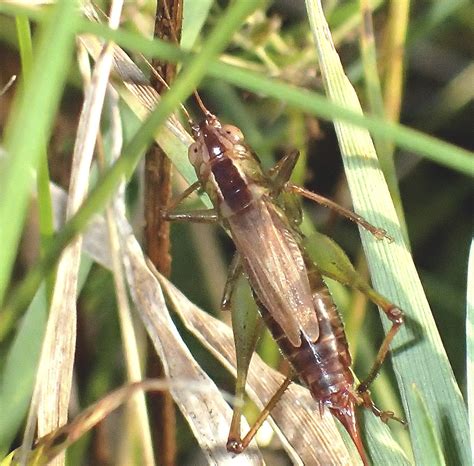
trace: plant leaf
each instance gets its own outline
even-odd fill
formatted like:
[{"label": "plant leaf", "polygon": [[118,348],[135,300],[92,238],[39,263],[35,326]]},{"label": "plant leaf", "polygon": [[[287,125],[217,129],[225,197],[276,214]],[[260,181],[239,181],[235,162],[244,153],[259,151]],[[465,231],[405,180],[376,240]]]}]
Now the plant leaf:
[{"label": "plant leaf", "polygon": [[[388,189],[380,169],[371,137],[367,131],[335,119],[336,131],[355,210],[373,224],[383,228],[396,240],[390,244],[376,241],[364,231],[360,231],[374,287],[406,311],[406,324],[397,335],[394,345],[396,349],[393,362],[403,401],[408,417],[415,459],[423,465],[425,452],[417,439],[423,434],[424,425],[420,419],[413,416],[416,402],[410,385],[416,383],[430,408],[437,434],[442,440],[444,450],[449,461],[453,464],[469,464],[469,445],[466,409],[445,352],[412,259],[404,242]],[[362,115],[361,107],[354,89],[345,75],[338,55],[331,40],[330,32],[325,19],[320,1],[307,0],[306,3],[326,92],[332,101]],[[384,326],[388,327],[386,320],[382,319]]]},{"label": "plant leaf", "polygon": [[430,412],[421,392],[420,392],[414,383],[411,388],[412,388],[417,405],[415,403],[415,412],[413,413],[414,417],[418,417],[423,424],[424,422],[424,429],[423,436],[419,437],[418,441],[425,453],[424,461],[428,464],[435,466],[445,466],[446,462],[442,452],[442,448],[431,418]]},{"label": "plant leaf", "polygon": [[467,385],[467,399],[469,414],[469,423],[471,443],[471,452],[472,464],[474,464],[474,238],[471,243],[469,258],[466,305],[467,306],[466,319],[466,344],[467,352],[466,363]]}]

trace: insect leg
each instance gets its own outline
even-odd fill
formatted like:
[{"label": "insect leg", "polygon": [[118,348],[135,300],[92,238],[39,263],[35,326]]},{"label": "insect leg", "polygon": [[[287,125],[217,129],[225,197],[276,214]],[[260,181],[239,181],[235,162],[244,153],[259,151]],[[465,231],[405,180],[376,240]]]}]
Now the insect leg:
[{"label": "insect leg", "polygon": [[[389,331],[385,336],[372,367],[367,376],[360,384],[356,390],[361,394],[366,393],[370,385],[376,377],[388,353],[390,344],[404,321],[404,316],[402,311],[394,305],[390,303],[383,297],[379,295],[382,299],[382,301],[376,302],[382,309],[388,318],[392,322],[392,326]],[[371,290],[377,294],[375,290]]]},{"label": "insect leg", "polygon": [[284,189],[285,185],[289,180],[299,157],[299,151],[293,151],[283,157],[269,170],[268,174],[273,178],[274,184],[274,194],[277,195]]},{"label": "insect leg", "polygon": [[371,224],[361,216],[352,211],[341,206],[335,202],[325,197],[310,191],[306,189],[288,182],[285,187],[286,190],[292,193],[298,194],[319,204],[331,209],[362,227],[374,235],[378,240],[385,238],[392,242],[393,238],[383,229],[377,227]]},{"label": "insect leg", "polygon": [[192,184],[184,191],[168,206],[167,210],[162,212],[162,216],[165,220],[172,221],[188,221],[198,223],[215,223],[219,219],[215,209],[203,209],[190,211],[172,212],[182,201],[195,191],[201,187],[199,181]]},{"label": "insect leg", "polygon": [[186,221],[198,223],[214,223],[218,221],[218,217],[217,212],[213,209],[204,209],[200,210],[184,211],[175,213],[169,212],[163,212],[163,218],[169,221]]},{"label": "insect leg", "polygon": [[222,299],[221,304],[221,310],[227,311],[231,310],[231,302],[232,296],[236,282],[242,271],[242,266],[239,254],[235,253],[229,267],[228,273],[225,285]]},{"label": "insect leg", "polygon": [[359,394],[362,400],[362,405],[366,408],[371,410],[374,415],[380,418],[382,422],[386,423],[390,420],[394,420],[400,423],[405,426],[407,423],[406,421],[398,417],[391,411],[383,411],[378,408],[373,401],[368,390],[363,392]]},{"label": "insect leg", "polygon": [[229,438],[226,447],[228,451],[235,453],[240,453],[245,450],[256,434],[258,430],[262,425],[273,409],[291,382],[293,374],[290,374],[285,380],[264,408],[255,422],[243,439],[240,436],[240,432],[230,431]]},{"label": "insect leg", "polygon": [[173,200],[167,208],[169,212],[170,211],[174,210],[182,201],[195,191],[199,189],[201,185],[199,181],[196,181],[183,191],[177,198]]},{"label": "insect leg", "polygon": [[378,352],[375,360],[367,376],[360,384],[356,390],[361,394],[366,393],[369,387],[378,374],[389,350],[389,347],[399,329],[404,322],[404,315],[401,309],[375,290],[362,279],[358,279],[357,282],[349,283],[349,285],[363,293],[383,311],[392,324],[390,329],[383,340]]},{"label": "insect leg", "polygon": [[385,422],[389,419],[394,419],[404,424],[406,422],[395,416],[393,412],[387,411],[381,411],[376,407],[371,399],[368,391],[369,387],[377,376],[386,357],[390,346],[396,334],[404,322],[404,314],[401,309],[379,293],[363,280],[358,277],[353,281],[348,283],[349,285],[363,293],[383,311],[392,324],[391,328],[385,336],[379,349],[374,362],[366,378],[361,382],[357,388],[357,392],[362,396],[364,406],[372,410],[373,413],[379,417]]}]

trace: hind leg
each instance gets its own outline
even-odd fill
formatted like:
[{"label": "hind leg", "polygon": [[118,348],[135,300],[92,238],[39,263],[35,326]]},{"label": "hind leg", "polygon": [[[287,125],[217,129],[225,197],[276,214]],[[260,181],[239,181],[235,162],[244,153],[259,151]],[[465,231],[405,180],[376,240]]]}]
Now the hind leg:
[{"label": "hind leg", "polygon": [[362,391],[359,390],[360,386],[357,388],[357,392],[361,400],[361,404],[367,409],[371,410],[374,415],[380,418],[382,422],[386,423],[391,419],[396,421],[400,423],[405,426],[408,425],[406,421],[396,416],[393,411],[382,411],[377,407],[372,399],[370,394],[366,388]]}]

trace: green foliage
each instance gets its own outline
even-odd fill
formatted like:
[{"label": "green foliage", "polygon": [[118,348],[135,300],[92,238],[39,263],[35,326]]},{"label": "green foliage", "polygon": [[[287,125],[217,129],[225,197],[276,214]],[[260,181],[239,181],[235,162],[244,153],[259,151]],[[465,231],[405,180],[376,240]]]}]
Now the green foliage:
[{"label": "green foliage", "polygon": [[[319,53],[319,65],[308,27],[308,16],[288,16],[281,25],[262,9],[243,21],[244,16],[257,8],[256,2],[235,2],[234,9],[221,11],[207,2],[190,2],[201,15],[185,17],[183,36],[186,52],[173,45],[151,40],[125,28],[114,31],[79,16],[75,2],[61,1],[49,9],[32,10],[5,4],[0,5],[0,34],[4,43],[17,44],[4,25],[17,21],[24,79],[15,94],[2,141],[0,169],[0,303],[7,294],[5,305],[0,311],[0,412],[12,414],[0,417],[0,452],[7,453],[25,417],[46,317],[45,278],[54,276],[54,267],[67,242],[86,227],[93,215],[102,213],[123,177],[136,181],[136,168],[156,130],[197,85],[201,86],[209,106],[243,128],[244,132],[268,167],[275,155],[294,147],[307,155],[298,169],[298,179],[312,183],[313,190],[325,185],[321,178],[340,179],[332,126],[324,122],[319,127],[314,117],[337,122],[338,147],[342,153],[354,209],[395,237],[394,244],[381,243],[362,233],[373,286],[402,307],[408,316],[406,325],[394,343],[393,373],[387,369],[373,387],[374,398],[383,400],[387,386],[398,388],[409,423],[410,446],[407,434],[393,429],[394,435],[373,416],[364,414],[368,450],[376,464],[405,464],[413,452],[416,464],[470,464],[467,412],[460,394],[466,378],[463,324],[464,277],[470,231],[469,193],[474,167],[471,154],[466,148],[470,134],[466,106],[470,86],[457,86],[468,69],[467,46],[458,38],[468,34],[465,19],[470,8],[466,1],[434,2],[412,5],[412,22],[408,23],[405,55],[408,61],[401,124],[384,120],[380,89],[365,88],[359,78],[380,79],[383,88],[386,76],[375,76],[388,59],[379,53],[383,45],[377,41],[366,48],[362,62],[353,42],[361,18],[358,2],[333,2],[327,18],[344,64],[344,75],[324,30],[318,29],[323,19],[308,0],[310,22]],[[59,104],[74,92],[66,85],[73,58],[74,37],[84,31],[114,41],[131,52],[183,63],[182,71],[159,105],[126,142],[120,158],[97,182],[80,211],[48,242],[51,226],[45,148],[53,133],[53,123],[68,111]],[[28,199],[37,190],[43,238],[41,259],[28,267],[21,281],[12,271],[18,253]],[[399,226],[366,130],[370,131],[379,151],[394,152],[398,175],[390,167],[386,179],[400,181],[401,203],[396,199],[397,211],[403,208],[410,245]],[[366,371],[381,335],[378,323],[348,337],[359,347],[357,365]],[[87,393],[110,389],[102,380],[123,380],[113,369],[123,369],[110,352],[110,364],[99,363],[108,376],[100,379],[96,362],[87,360],[95,380],[79,377],[79,386]],[[178,287],[191,276],[189,270],[203,256],[198,247],[177,248],[173,276]],[[171,136],[169,155],[189,184],[195,180],[186,157],[186,141]],[[200,302],[214,302],[213,294],[225,277],[215,276],[213,266],[202,259],[201,268],[217,285],[192,284]],[[331,232],[352,258],[361,257],[354,231],[338,223]],[[431,65],[422,70],[418,63],[425,52],[439,58],[440,52],[452,72],[441,77]],[[384,32],[384,2],[372,2],[376,37]],[[85,308],[103,307],[100,287],[84,296]],[[29,52],[28,18],[37,23],[37,35]],[[340,251],[322,239],[321,251],[341,256]],[[358,113],[356,95],[345,75],[349,74],[365,113]],[[225,240],[211,251],[223,261]],[[210,16],[218,18],[219,27],[209,34]],[[98,325],[96,338],[109,339],[109,334]],[[305,225],[314,217],[313,210],[306,210]],[[54,169],[55,154],[49,149],[50,168]],[[187,230],[186,235],[197,243],[195,230]],[[472,355],[472,334],[468,333],[467,346]],[[409,250],[413,251],[420,277],[413,265]],[[454,66],[458,56],[466,69]],[[357,300],[347,293],[341,302]],[[468,397],[472,419],[472,386]],[[454,88],[456,98],[446,101]],[[353,275],[352,265],[343,273]],[[472,315],[466,325],[472,331]],[[366,104],[372,98],[373,112]],[[422,281],[429,299],[424,298]]]}]

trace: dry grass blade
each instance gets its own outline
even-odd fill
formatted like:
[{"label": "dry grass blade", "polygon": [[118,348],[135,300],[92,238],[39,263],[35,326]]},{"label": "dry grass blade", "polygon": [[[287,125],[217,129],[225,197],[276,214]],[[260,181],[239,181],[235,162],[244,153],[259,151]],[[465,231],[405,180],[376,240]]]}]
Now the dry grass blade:
[{"label": "dry grass blade", "polygon": [[[34,434],[36,419],[38,423],[38,434],[42,436],[66,423],[70,395],[76,338],[76,302],[78,273],[82,243],[81,237],[77,237],[64,252],[58,265],[57,278],[54,289],[50,313],[40,359],[38,373],[23,442],[23,453],[28,451]],[[89,172],[100,121],[100,117],[112,62],[112,55],[110,45],[105,45],[95,67],[91,83],[88,88],[79,123],[74,150],[66,215],[69,219],[78,209],[87,195]],[[117,1],[112,4],[110,27],[118,27],[122,3]],[[55,459],[55,464],[64,464],[64,456]]]},{"label": "dry grass blade", "polygon": [[[319,407],[305,388],[292,384],[272,412],[271,416],[276,426],[276,430],[282,440],[286,450],[296,464],[321,465],[336,465],[359,464],[360,459],[355,451],[350,455],[330,415],[326,411],[320,416]],[[227,325],[204,312],[188,300],[182,293],[163,277],[160,276],[160,281],[176,310],[187,327],[216,358],[235,375],[235,354],[232,330]],[[254,402],[261,408],[269,400],[284,380],[281,374],[267,366],[258,356],[254,355],[250,368],[248,382],[248,391]]]},{"label": "dry grass blade", "polygon": [[141,249],[122,211],[115,210],[122,244],[122,250],[128,284],[136,307],[159,356],[163,364],[166,373],[171,381],[192,380],[201,389],[198,396],[189,384],[183,388],[171,386],[170,391],[175,401],[186,419],[210,464],[263,464],[260,455],[252,448],[244,454],[237,457],[227,452],[225,448],[231,415],[231,411],[217,387],[198,365],[182,340],[169,315],[159,283],[150,271],[146,263]]},{"label": "dry grass blade", "polygon": [[[64,451],[81,437],[109,415],[113,411],[123,404],[130,400],[135,395],[144,391],[162,391],[171,389],[168,381],[156,379],[149,379],[140,382],[136,382],[120,388],[110,393],[86,409],[68,424],[56,430],[37,440],[27,460],[27,465],[32,465],[45,464],[51,462],[57,456]],[[19,461],[19,449],[14,451],[6,458],[1,463],[2,466],[18,465]],[[182,381],[182,386],[188,386],[189,381]]]},{"label": "dry grass blade", "polygon": [[[137,66],[121,48],[114,45],[114,71],[119,77],[124,86],[116,86],[120,96],[139,118],[143,119],[154,109],[161,98],[154,88],[150,85],[148,80]],[[170,157],[175,166],[180,167],[185,166],[187,171],[181,173],[190,183],[196,179],[192,167],[187,163],[187,148],[194,141],[175,116],[170,116],[165,125],[161,126],[156,135],[155,140]],[[101,43],[95,36],[81,36],[81,40],[95,61],[99,55]]]},{"label": "dry grass blade", "polygon": [[[83,249],[98,263],[108,269],[112,270],[111,255],[107,237],[107,228],[104,218],[97,216],[90,223],[86,231],[83,235]],[[66,213],[67,195],[64,190],[54,183],[50,183],[50,188],[53,206],[54,220],[54,226],[57,232],[65,222],[66,218]]]},{"label": "dry grass blade", "polygon": [[[122,343],[127,372],[127,377],[130,382],[136,382],[143,379],[140,362],[139,346],[132,319],[131,310],[129,304],[126,282],[122,263],[120,245],[113,208],[110,204],[106,209],[106,218],[112,262],[112,269],[121,333]],[[131,401],[130,406],[131,424],[137,432],[142,456],[141,461],[144,466],[154,466],[155,462],[149,420],[145,398],[143,393],[138,393]],[[122,128],[120,114],[118,106],[118,95],[110,86],[108,94],[112,137],[111,158],[113,162],[119,157],[122,147]],[[121,208],[125,209],[125,183],[120,186],[117,202],[121,202]],[[103,142],[100,138],[98,156],[103,169],[105,164],[105,157],[103,151]],[[130,430],[127,431],[130,437]]]}]

